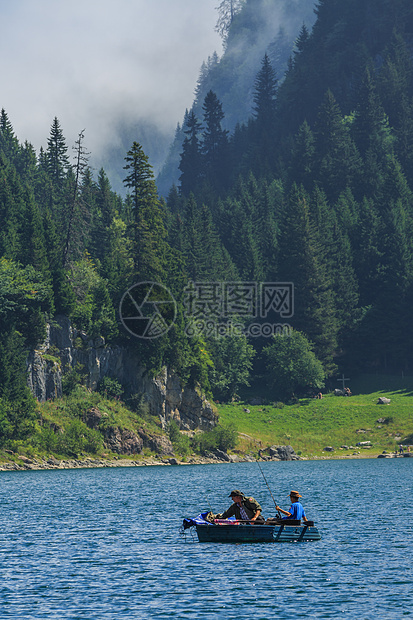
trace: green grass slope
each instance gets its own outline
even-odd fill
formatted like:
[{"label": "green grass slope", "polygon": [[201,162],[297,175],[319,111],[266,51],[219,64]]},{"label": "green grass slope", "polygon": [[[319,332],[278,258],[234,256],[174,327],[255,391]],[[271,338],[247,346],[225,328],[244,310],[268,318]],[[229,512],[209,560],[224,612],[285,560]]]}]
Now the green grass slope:
[{"label": "green grass slope", "polygon": [[[357,452],[364,457],[375,456],[384,451],[395,451],[399,443],[413,444],[413,378],[366,376],[351,382],[352,396],[348,398],[327,394],[321,399],[302,399],[296,404],[284,406],[280,403],[264,405],[250,405],[247,401],[218,406],[221,423],[235,426],[239,435],[238,449],[256,451],[272,445],[283,444],[292,445],[296,452],[307,458],[350,456]],[[380,396],[385,396],[391,400],[389,405],[376,404]],[[359,442],[371,441],[372,448],[357,446]],[[335,452],[325,452],[324,447],[333,447]],[[349,449],[341,448],[347,445]]]},{"label": "green grass slope", "polygon": [[[231,451],[236,439],[235,452],[256,454],[272,445],[292,445],[297,454],[306,458],[373,457],[385,451],[394,452],[400,443],[413,446],[413,377],[365,376],[351,381],[352,397],[342,397],[326,394],[322,399],[304,398],[295,404],[271,403],[267,394],[268,404],[249,405],[250,397],[232,404],[217,404],[221,424],[210,433],[198,434],[191,439],[176,426],[167,430],[176,455],[184,460],[190,456],[201,455],[215,448]],[[112,427],[136,432],[140,428],[158,436],[163,434],[159,419],[150,415],[143,404],[133,412],[122,402],[78,386],[70,396],[40,404],[34,431],[25,441],[10,441],[0,449],[0,462],[12,460],[16,454],[41,457],[52,455],[62,458],[80,458],[85,456],[114,457],[104,444],[105,429]],[[97,430],[91,430],[85,423],[85,415],[94,407],[103,415]],[[119,455],[119,458],[145,458],[152,453],[145,447],[142,453],[133,456]],[[390,398],[389,405],[376,404],[380,396]],[[362,442],[371,442],[371,447],[356,445]],[[325,447],[332,447],[334,451],[324,451]]]}]

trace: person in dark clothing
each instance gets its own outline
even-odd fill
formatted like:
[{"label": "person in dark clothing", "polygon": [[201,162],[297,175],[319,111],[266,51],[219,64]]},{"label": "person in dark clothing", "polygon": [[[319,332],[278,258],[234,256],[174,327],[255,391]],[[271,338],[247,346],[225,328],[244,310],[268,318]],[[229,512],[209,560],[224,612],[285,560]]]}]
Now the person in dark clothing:
[{"label": "person in dark clothing", "polygon": [[261,516],[262,509],[259,503],[252,497],[247,497],[240,491],[236,489],[232,491],[229,497],[233,499],[233,504],[222,514],[217,516],[218,518],[227,519],[232,516],[235,516],[237,520],[249,521],[253,524],[263,524],[266,520]]}]

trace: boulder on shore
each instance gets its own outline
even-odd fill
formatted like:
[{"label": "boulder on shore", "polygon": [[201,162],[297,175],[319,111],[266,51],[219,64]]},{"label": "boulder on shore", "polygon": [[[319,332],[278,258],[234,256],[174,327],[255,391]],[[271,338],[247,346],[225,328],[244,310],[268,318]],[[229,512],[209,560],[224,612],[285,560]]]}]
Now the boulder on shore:
[{"label": "boulder on shore", "polygon": [[272,445],[264,450],[260,450],[259,453],[260,458],[263,458],[263,453],[267,453],[272,461],[273,460],[289,461],[294,460],[299,460],[300,458],[295,452],[291,445]]}]

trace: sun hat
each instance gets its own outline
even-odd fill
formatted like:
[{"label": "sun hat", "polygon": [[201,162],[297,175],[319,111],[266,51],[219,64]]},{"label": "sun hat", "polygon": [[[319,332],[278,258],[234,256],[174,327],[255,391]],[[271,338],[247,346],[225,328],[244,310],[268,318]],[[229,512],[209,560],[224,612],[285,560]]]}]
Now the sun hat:
[{"label": "sun hat", "polygon": [[238,496],[243,497],[244,494],[239,490],[236,489],[236,490],[231,491],[230,495],[229,496],[229,497]]},{"label": "sun hat", "polygon": [[301,497],[303,496],[301,495],[296,491],[292,490],[291,492],[290,490],[290,496]]}]

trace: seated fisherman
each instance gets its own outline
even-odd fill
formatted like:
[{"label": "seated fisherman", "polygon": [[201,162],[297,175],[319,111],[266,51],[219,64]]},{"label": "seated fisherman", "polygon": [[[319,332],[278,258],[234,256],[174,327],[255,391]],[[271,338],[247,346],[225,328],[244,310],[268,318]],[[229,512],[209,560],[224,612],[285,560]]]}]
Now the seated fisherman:
[{"label": "seated fisherman", "polygon": [[307,521],[304,509],[302,505],[299,500],[302,496],[296,491],[290,491],[290,499],[292,503],[290,507],[289,511],[285,511],[278,506],[276,506],[276,510],[285,515],[287,515],[282,519],[290,519]]},{"label": "seated fisherman", "polygon": [[265,520],[261,515],[262,509],[259,503],[252,497],[245,497],[241,491],[237,490],[233,490],[230,495],[234,503],[222,514],[217,516],[218,518],[227,519],[232,516],[235,516],[237,520],[249,521],[253,524],[263,524]]}]

